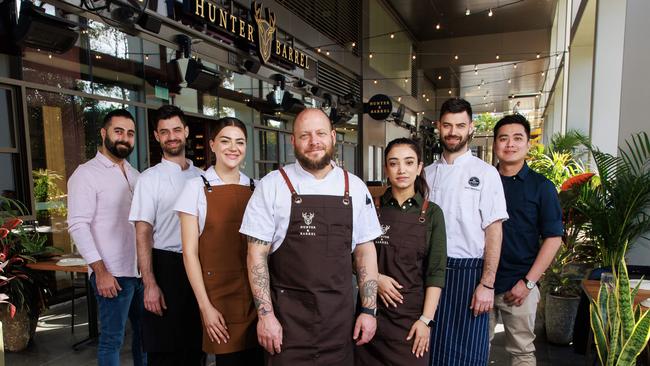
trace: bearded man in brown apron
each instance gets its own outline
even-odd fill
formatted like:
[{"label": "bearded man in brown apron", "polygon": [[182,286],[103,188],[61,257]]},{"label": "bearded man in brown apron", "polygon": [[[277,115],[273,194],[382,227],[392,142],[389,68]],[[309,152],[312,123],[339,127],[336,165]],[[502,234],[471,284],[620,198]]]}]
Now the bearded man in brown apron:
[{"label": "bearded man in brown apron", "polygon": [[[247,206],[240,232],[248,236],[248,254],[247,261],[250,284],[259,318],[257,328],[258,341],[267,352],[267,365],[352,365],[354,341],[360,346],[371,340],[376,330],[377,261],[373,240],[382,233],[369,192],[360,179],[335,165],[332,160],[336,135],[327,116],[319,109],[306,109],[295,118],[293,135],[291,139],[298,162],[270,173],[262,179]],[[353,252],[360,294],[361,314],[355,319],[352,279],[352,257]]]}]

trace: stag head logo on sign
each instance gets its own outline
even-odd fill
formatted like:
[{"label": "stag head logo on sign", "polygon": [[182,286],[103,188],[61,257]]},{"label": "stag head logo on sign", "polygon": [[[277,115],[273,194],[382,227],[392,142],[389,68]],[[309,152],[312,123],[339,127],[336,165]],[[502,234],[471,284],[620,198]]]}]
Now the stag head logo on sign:
[{"label": "stag head logo on sign", "polygon": [[253,2],[253,8],[256,24],[257,22],[257,35],[258,33],[257,41],[261,60],[264,64],[270,59],[272,50],[272,44],[276,27],[275,25],[276,21],[275,14],[265,7],[266,18],[262,18],[262,5],[255,2]]}]

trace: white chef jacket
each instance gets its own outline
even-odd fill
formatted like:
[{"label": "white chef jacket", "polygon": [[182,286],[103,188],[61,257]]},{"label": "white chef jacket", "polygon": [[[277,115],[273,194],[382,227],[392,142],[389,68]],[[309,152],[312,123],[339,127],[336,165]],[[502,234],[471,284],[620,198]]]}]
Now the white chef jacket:
[{"label": "white chef jacket", "polygon": [[[265,176],[255,190],[247,206],[241,228],[240,233],[272,243],[271,252],[277,250],[285,238],[290,220],[292,201],[291,193],[280,172],[276,170]],[[353,229],[351,251],[354,251],[357,244],[368,242],[373,240],[382,234],[373,201],[369,192],[364,182],[353,174],[349,174],[349,189],[352,202]],[[318,179],[301,167],[299,163],[287,165],[284,169],[292,184],[299,195],[320,195],[343,196],[345,187],[343,170],[332,162],[333,169],[322,179]]]},{"label": "white chef jacket", "polygon": [[[201,177],[197,177],[188,181],[175,203],[173,207],[173,211],[185,213],[198,217],[199,225],[199,234],[203,233],[207,212],[207,200],[205,194],[205,184]],[[211,186],[217,186],[225,184],[215,171],[214,166],[212,166],[205,171],[204,176]],[[245,186],[250,186],[250,178],[240,171],[240,177],[239,184]]]},{"label": "white chef jacket", "polygon": [[447,239],[447,251],[448,257],[457,258],[483,258],[485,246],[485,228],[495,221],[508,219],[506,204],[503,188],[498,171],[492,166],[480,159],[473,156],[470,151],[455,159],[453,164],[448,164],[443,157],[425,168],[425,175],[430,190],[429,199],[441,207],[444,213]]},{"label": "white chef jacket", "polygon": [[188,169],[182,170],[180,165],[163,158],[160,163],[144,171],[140,176],[135,189],[129,217],[130,222],[143,221],[153,225],[153,248],[181,253],[182,249],[180,223],[177,215],[173,208],[174,203],[188,180],[204,174],[202,170],[194,166],[191,160],[187,160],[189,164]]}]

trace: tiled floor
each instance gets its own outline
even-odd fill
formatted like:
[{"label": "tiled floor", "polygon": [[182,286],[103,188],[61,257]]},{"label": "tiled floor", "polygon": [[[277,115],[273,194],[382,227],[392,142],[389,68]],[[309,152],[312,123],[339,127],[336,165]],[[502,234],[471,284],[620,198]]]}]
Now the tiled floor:
[{"label": "tiled floor", "polygon": [[[71,348],[73,344],[87,337],[87,331],[85,299],[78,299],[75,304],[77,311],[75,322],[75,333],[71,335],[70,322],[70,302],[59,304],[51,308],[41,317],[34,342],[26,350],[16,353],[5,353],[6,366],[79,366],[96,365],[95,357],[96,345],[86,345],[75,351]],[[575,354],[571,347],[559,347],[546,343],[541,327],[538,327],[538,337],[536,341],[538,366],[581,366],[585,364],[585,360],[583,356]],[[508,365],[508,356],[503,347],[504,343],[504,332],[498,332],[494,339],[490,363],[492,365]],[[122,352],[122,365],[131,365],[130,340],[126,339]]]}]

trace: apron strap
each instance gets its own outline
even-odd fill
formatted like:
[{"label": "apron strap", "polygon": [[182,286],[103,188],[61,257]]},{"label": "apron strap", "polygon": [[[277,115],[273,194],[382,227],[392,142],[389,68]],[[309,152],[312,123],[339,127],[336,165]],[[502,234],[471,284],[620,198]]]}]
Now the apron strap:
[{"label": "apron strap", "polygon": [[293,202],[297,204],[299,204],[302,202],[302,198],[299,196],[288,177],[285,171],[281,166],[279,169],[279,171],[281,174],[291,193]]},{"label": "apron strap", "polygon": [[349,178],[347,170],[343,170],[344,175],[345,187],[343,202],[344,205],[349,205],[350,201],[349,186]]},{"label": "apron strap", "polygon": [[209,182],[205,177],[206,176],[201,175],[201,177],[206,188],[208,192],[212,192],[212,187]]},{"label": "apron strap", "polygon": [[377,212],[377,216],[380,217],[380,207],[381,201],[380,203],[380,198],[381,197],[377,196],[373,198],[375,206],[376,212]]},{"label": "apron strap", "polygon": [[249,187],[250,185],[250,190],[253,192],[255,189],[255,184],[253,179],[252,178],[248,178],[250,179]]},{"label": "apron strap", "polygon": [[419,219],[418,219],[420,223],[424,223],[426,220],[426,212],[429,206],[429,200],[425,198],[419,217]]}]

